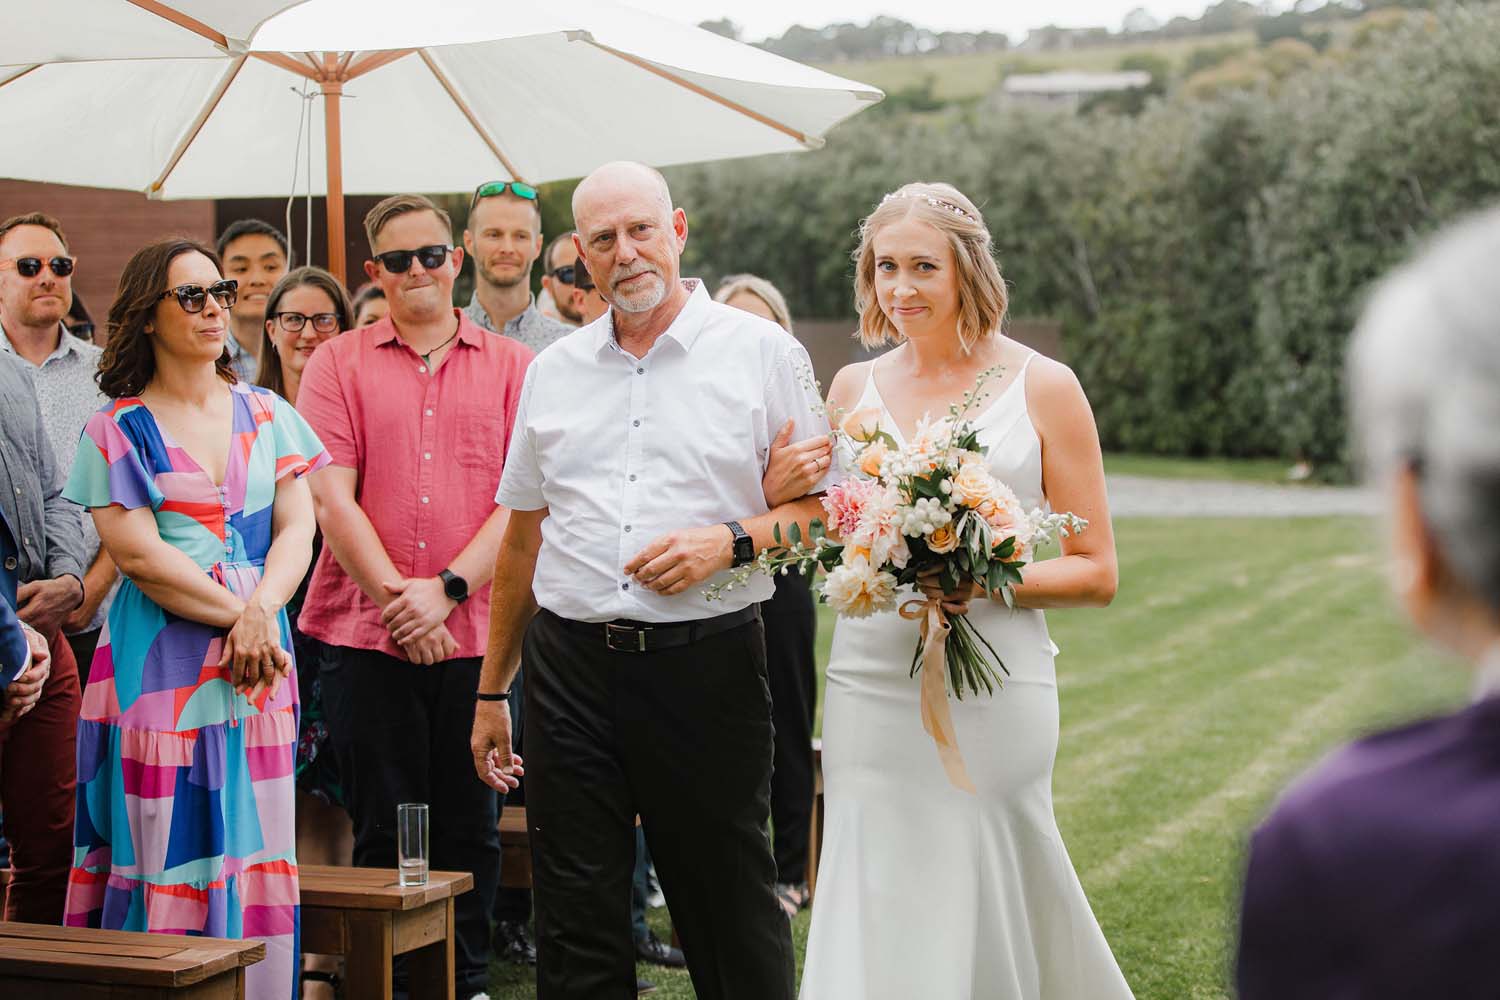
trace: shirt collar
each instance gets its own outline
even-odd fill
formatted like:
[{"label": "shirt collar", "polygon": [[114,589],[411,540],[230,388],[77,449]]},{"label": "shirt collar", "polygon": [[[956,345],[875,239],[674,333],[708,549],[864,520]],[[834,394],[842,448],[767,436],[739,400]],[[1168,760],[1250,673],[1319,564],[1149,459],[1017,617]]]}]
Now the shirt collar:
[{"label": "shirt collar", "polygon": [[[461,310],[455,307],[453,311],[459,322],[457,342],[476,347],[483,347],[483,338],[487,332],[470,318],[466,310]],[[375,346],[378,347],[393,343],[404,344],[400,339],[392,318],[389,314],[367,328]]]},{"label": "shirt collar", "polygon": [[[67,332],[66,328],[59,324],[60,337],[58,347],[43,360],[42,366],[71,354],[82,354],[81,348],[82,342]],[[0,351],[7,353],[16,354],[14,347],[4,329],[0,325]]]},{"label": "shirt collar", "polygon": [[[694,278],[686,278],[681,281],[683,287],[689,291],[689,298],[667,329],[661,334],[661,338],[668,338],[675,342],[685,351],[689,351],[701,333],[711,301],[702,280]],[[594,334],[596,354],[608,348],[618,349],[614,331],[613,318],[616,311],[612,308],[595,323],[600,329]]]},{"label": "shirt collar", "polygon": [[510,336],[516,336],[524,325],[534,321],[540,314],[536,307],[534,295],[529,296],[527,308],[505,323],[503,331],[496,330],[487,312],[478,300],[477,291],[471,294],[471,298],[463,312],[471,321],[482,329],[491,332],[502,332]]}]

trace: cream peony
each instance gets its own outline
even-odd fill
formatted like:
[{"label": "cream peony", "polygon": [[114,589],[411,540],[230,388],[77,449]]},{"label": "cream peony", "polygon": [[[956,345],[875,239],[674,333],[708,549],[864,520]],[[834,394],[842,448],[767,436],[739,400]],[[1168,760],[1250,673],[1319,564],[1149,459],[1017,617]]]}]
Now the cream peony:
[{"label": "cream peony", "polygon": [[867,558],[856,554],[830,571],[823,585],[823,593],[838,615],[854,618],[863,618],[877,612],[893,610],[896,602],[896,578],[892,574],[879,571]]}]

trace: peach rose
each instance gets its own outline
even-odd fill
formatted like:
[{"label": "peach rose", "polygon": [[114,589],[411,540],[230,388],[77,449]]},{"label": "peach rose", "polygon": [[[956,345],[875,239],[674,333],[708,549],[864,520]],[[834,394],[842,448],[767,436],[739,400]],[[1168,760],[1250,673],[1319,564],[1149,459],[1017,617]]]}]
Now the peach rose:
[{"label": "peach rose", "polygon": [[958,533],[954,529],[953,522],[935,528],[927,537],[927,544],[930,550],[939,554],[945,554],[953,551],[958,547],[959,541]]},{"label": "peach rose", "polygon": [[858,461],[858,466],[861,472],[872,477],[878,477],[882,463],[889,452],[889,448],[883,441],[875,440],[870,443],[861,451]]},{"label": "peach rose", "polygon": [[871,440],[879,430],[880,409],[875,407],[868,407],[852,412],[845,416],[840,425],[840,429],[856,441],[865,442]]},{"label": "peach rose", "polygon": [[959,473],[952,480],[954,498],[966,506],[976,509],[987,502],[992,502],[996,491],[996,482],[981,461],[966,461],[961,466]]}]

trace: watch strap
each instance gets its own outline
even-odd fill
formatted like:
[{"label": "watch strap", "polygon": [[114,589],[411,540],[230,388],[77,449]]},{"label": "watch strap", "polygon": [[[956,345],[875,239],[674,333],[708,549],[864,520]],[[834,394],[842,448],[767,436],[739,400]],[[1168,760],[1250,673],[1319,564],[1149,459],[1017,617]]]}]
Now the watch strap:
[{"label": "watch strap", "polygon": [[723,523],[731,530],[733,538],[733,567],[742,566],[754,561],[755,556],[753,540],[737,521],[727,521]]}]

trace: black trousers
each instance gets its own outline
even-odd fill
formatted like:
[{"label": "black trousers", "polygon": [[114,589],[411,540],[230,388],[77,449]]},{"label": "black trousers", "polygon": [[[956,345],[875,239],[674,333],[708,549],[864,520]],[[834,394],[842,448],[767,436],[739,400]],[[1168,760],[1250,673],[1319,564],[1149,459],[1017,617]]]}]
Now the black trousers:
[{"label": "black trousers", "polygon": [[498,795],[476,778],[469,746],[481,659],[459,658],[432,666],[417,665],[374,651],[326,645],[320,673],[328,728],[341,766],[355,835],[354,864],[363,867],[395,867],[397,862],[396,811],[401,802],[429,803],[429,864],[433,870],[467,871],[474,874],[475,890],[455,897],[456,993],[461,997],[488,990],[489,916],[499,877]]},{"label": "black trousers", "polygon": [[634,818],[638,813],[689,967],[698,1000],[793,1000],[795,971],[789,925],[774,896],[775,868],[767,832],[773,737],[762,625],[757,620],[682,647],[647,653],[614,652],[543,610],[528,628],[523,650],[526,674],[528,819],[533,857],[538,947],[538,1000],[632,1000],[636,996],[630,906],[635,849]]},{"label": "black trousers", "polygon": [[775,731],[774,768],[771,784],[771,812],[778,881],[797,884],[806,880],[815,779],[811,746],[816,698],[816,670],[815,657],[816,615],[809,581],[798,573],[774,576],[776,590],[773,599],[761,605],[765,623],[768,675]]},{"label": "black trousers", "polygon": [[[506,888],[502,886],[497,889],[493,913],[495,922],[529,923],[532,915],[532,890],[524,888]],[[511,696],[507,702],[512,720],[512,749],[525,759],[524,732],[525,719],[524,706],[524,669],[518,671],[510,687]],[[507,805],[525,806],[525,780],[522,776],[517,787],[501,799],[501,810]]]}]

